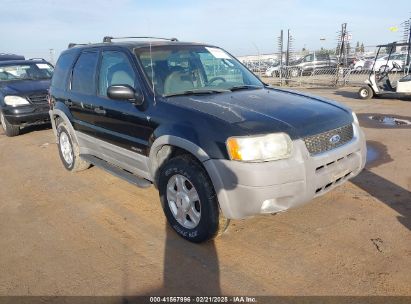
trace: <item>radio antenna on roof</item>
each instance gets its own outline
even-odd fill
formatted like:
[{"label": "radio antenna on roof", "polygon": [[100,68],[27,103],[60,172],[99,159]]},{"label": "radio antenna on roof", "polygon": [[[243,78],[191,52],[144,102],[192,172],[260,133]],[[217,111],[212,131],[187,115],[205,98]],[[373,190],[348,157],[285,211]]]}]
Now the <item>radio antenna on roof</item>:
[{"label": "radio antenna on roof", "polygon": [[151,79],[153,91],[154,97],[154,107],[156,104],[156,96],[154,80],[154,72],[152,56],[152,46],[150,41],[150,49],[149,47],[150,53],[150,58],[151,74]]}]

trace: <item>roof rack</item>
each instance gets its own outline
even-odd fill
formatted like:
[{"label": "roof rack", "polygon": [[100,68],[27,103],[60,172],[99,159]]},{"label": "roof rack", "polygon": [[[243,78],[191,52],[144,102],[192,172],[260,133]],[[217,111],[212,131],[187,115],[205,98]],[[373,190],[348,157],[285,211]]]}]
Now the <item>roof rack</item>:
[{"label": "roof rack", "polygon": [[0,52],[0,55],[4,56],[5,55],[19,56],[23,56],[21,55],[19,55],[11,53],[6,53]]},{"label": "roof rack", "polygon": [[383,47],[398,46],[410,46],[411,44],[411,43],[405,42],[393,42],[391,43],[390,43],[382,45],[377,45],[377,47]]},{"label": "roof rack", "polygon": [[111,43],[113,39],[154,39],[163,40],[174,41],[178,41],[178,39],[176,38],[170,38],[154,37],[146,36],[148,37],[138,36],[120,37],[116,37],[106,36],[103,38],[103,42],[107,43]]},{"label": "roof rack", "polygon": [[88,44],[84,43],[69,43],[68,46],[68,48],[72,48],[76,46],[83,46]]},{"label": "roof rack", "polygon": [[39,58],[33,57],[35,58],[31,58],[28,60],[36,60],[47,61],[43,58],[37,57]]}]

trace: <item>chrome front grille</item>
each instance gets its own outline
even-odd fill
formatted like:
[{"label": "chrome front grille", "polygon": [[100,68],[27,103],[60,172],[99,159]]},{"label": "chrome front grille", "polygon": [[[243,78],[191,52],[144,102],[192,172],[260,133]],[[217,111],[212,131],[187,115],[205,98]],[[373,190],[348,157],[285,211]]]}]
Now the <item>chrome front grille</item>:
[{"label": "chrome front grille", "polygon": [[33,94],[28,96],[29,101],[34,104],[44,104],[48,103],[47,94],[48,93],[36,93],[38,94]]},{"label": "chrome front grille", "polygon": [[[352,124],[325,132],[311,136],[305,137],[303,139],[308,150],[311,155],[315,155],[320,153],[334,149],[350,141],[353,137],[353,129]],[[332,138],[339,138],[338,142],[335,139],[333,142]]]}]

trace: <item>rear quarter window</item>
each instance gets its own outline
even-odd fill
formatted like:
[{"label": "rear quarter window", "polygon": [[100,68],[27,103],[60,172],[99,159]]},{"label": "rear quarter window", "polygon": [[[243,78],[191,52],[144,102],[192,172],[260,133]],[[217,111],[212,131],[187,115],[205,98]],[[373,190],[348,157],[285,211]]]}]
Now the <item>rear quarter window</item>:
[{"label": "rear quarter window", "polygon": [[328,55],[326,54],[317,54],[316,57],[318,61],[324,61],[328,60]]},{"label": "rear quarter window", "polygon": [[82,53],[75,64],[73,71],[71,87],[72,91],[84,94],[92,95],[95,91],[95,76],[98,59],[98,53],[95,51],[88,51]]},{"label": "rear quarter window", "polygon": [[55,67],[54,72],[52,79],[51,86],[58,89],[66,89],[67,85],[67,81],[69,72],[70,72],[70,68],[75,58],[75,53],[67,53],[61,55],[58,60]]}]

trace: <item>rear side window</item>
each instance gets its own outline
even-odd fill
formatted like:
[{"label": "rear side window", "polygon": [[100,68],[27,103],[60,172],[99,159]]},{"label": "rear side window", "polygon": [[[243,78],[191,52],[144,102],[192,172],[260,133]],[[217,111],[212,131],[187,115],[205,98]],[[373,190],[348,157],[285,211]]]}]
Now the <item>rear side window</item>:
[{"label": "rear side window", "polygon": [[328,60],[328,55],[326,54],[316,54],[316,59],[320,61],[323,61]]},{"label": "rear side window", "polygon": [[76,92],[90,95],[95,93],[95,74],[98,58],[98,54],[95,50],[95,52],[83,52],[78,59],[74,67],[72,77],[71,90]]},{"label": "rear side window", "polygon": [[66,87],[68,73],[71,66],[73,62],[75,57],[75,53],[67,53],[61,55],[58,60],[55,67],[53,76],[51,86],[60,89],[65,89]]}]

